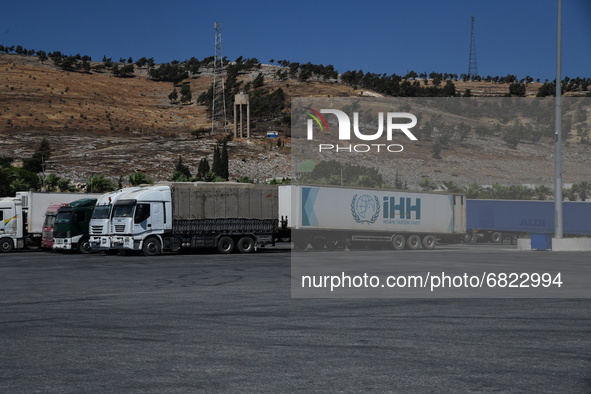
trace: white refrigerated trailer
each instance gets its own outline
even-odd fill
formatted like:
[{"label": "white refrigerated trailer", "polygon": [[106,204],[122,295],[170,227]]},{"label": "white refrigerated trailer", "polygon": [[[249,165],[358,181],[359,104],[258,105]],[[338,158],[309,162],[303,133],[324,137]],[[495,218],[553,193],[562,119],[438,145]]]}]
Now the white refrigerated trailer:
[{"label": "white refrigerated trailer", "polygon": [[342,246],[352,243],[388,243],[395,249],[417,249],[421,246],[425,249],[434,249],[438,239],[453,239],[466,233],[466,196],[456,194],[416,192],[321,186],[290,185],[279,187],[279,216],[288,216],[292,240],[296,249],[302,249],[310,245],[314,248],[330,248]]}]

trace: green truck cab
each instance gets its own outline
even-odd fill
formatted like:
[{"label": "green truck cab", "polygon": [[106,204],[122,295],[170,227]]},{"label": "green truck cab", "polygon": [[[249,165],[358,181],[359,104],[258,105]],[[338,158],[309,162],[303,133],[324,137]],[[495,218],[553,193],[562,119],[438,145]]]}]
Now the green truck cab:
[{"label": "green truck cab", "polygon": [[89,225],[97,200],[96,198],[84,198],[61,206],[58,210],[54,225],[54,232],[53,230],[54,241],[53,250],[76,250],[82,253],[90,253],[91,251],[89,240]]}]

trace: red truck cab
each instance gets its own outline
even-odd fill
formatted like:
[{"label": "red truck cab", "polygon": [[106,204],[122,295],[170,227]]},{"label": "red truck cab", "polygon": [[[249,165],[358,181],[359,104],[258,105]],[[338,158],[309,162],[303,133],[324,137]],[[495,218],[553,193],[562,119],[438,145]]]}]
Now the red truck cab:
[{"label": "red truck cab", "polygon": [[49,205],[47,209],[45,214],[45,218],[42,229],[41,249],[52,249],[54,241],[53,238],[53,230],[55,221],[57,214],[58,209],[64,204],[61,203],[54,203]]}]

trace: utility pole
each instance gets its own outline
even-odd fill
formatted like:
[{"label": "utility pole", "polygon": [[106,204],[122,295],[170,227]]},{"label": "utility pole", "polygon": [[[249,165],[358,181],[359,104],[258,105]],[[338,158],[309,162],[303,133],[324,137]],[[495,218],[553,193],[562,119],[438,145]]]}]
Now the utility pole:
[{"label": "utility pole", "polygon": [[555,199],[555,225],[554,238],[563,238],[563,220],[562,189],[563,185],[562,178],[562,123],[561,100],[561,72],[562,58],[561,54],[562,48],[562,0],[558,0],[557,19],[557,32],[556,55],[556,76],[555,119],[555,189],[554,193]]}]

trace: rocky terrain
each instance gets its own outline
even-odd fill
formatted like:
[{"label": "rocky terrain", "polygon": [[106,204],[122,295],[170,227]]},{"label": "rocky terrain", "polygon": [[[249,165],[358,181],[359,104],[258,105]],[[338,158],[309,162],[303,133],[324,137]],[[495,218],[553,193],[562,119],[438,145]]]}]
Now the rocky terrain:
[{"label": "rocky terrain", "polygon": [[[115,180],[122,176],[124,180],[136,170],[143,170],[156,181],[169,178],[179,157],[195,172],[200,159],[206,157],[212,162],[213,147],[220,135],[196,137],[191,132],[197,129],[212,127],[204,106],[196,104],[196,98],[211,86],[211,75],[204,73],[197,78],[189,78],[194,101],[189,105],[172,104],[167,96],[173,89],[173,83],[151,81],[144,70],[138,69],[134,78],[116,78],[108,72],[79,73],[62,71],[47,61],[43,64],[35,57],[0,54],[0,156],[13,156],[17,165],[24,158],[29,157],[43,137],[50,141],[53,153],[45,171],[83,183],[93,174],[103,174]],[[438,183],[448,180],[464,185],[473,182],[488,184],[496,181],[506,184],[552,184],[554,171],[553,140],[547,137],[535,144],[521,143],[514,149],[508,147],[498,134],[482,138],[472,132],[467,138],[442,150],[440,159],[432,158],[433,139],[406,145],[403,153],[387,156],[352,155],[359,164],[378,167],[389,182],[393,182],[396,173],[411,186],[416,185],[421,177],[428,176]],[[247,177],[260,180],[292,176],[291,140],[286,126],[263,123],[256,126],[251,139],[235,139],[229,142],[230,178]],[[335,81],[319,82],[280,81],[273,78],[278,66],[263,65],[262,69],[244,73],[239,78],[245,82],[253,80],[261,70],[265,75],[265,84],[270,89],[282,88],[288,97],[353,97],[382,96],[375,92],[358,90]],[[591,148],[578,142],[581,136],[573,131],[565,137],[564,182],[569,183],[591,180]],[[508,91],[508,85],[456,81],[456,88],[460,93],[469,88],[475,96],[501,96]],[[278,130],[285,146],[277,147],[276,140],[264,138],[268,130]],[[533,96],[540,85],[532,82],[528,87],[527,96]],[[585,125],[587,132],[591,129],[590,119]],[[591,115],[588,105],[586,110],[589,120]]]}]

